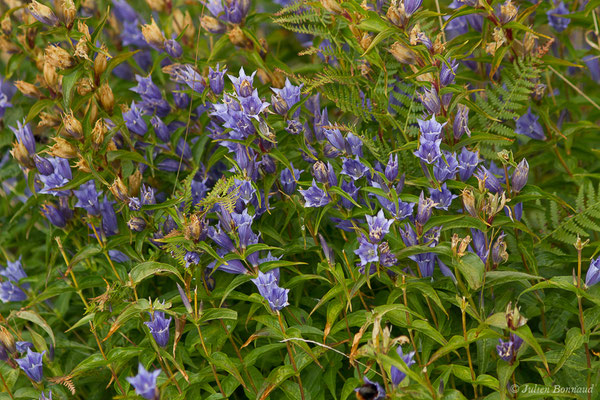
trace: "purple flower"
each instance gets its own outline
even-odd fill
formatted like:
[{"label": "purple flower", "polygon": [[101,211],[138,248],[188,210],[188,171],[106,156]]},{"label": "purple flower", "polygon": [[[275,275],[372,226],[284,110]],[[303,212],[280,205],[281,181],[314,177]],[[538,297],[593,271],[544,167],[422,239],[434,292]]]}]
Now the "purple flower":
[{"label": "purple flower", "polygon": [[422,4],[422,0],[405,0],[404,3],[404,10],[407,16],[410,16],[416,12],[418,8],[420,8]]},{"label": "purple flower", "polygon": [[51,194],[55,196],[63,196],[68,195],[69,191],[62,191],[54,190],[65,186],[72,179],[72,175],[68,159],[60,158],[61,157],[53,157],[46,159],[52,166],[52,171],[49,175],[38,174],[40,181],[44,184],[44,188],[38,191],[40,194]]},{"label": "purple flower", "polygon": [[108,252],[110,257],[112,261],[120,263],[126,262],[130,261],[130,259],[127,255],[120,251],[116,250],[109,250]]},{"label": "purple flower", "polygon": [[202,94],[205,88],[205,83],[204,79],[196,70],[192,65],[188,64],[172,64],[162,69],[169,74],[172,80],[176,83],[183,85],[187,85],[191,89],[197,93]]},{"label": "purple flower", "polygon": [[440,72],[440,86],[446,86],[452,84],[454,81],[458,64],[456,60],[452,59],[447,63],[443,61]]},{"label": "purple flower", "polygon": [[469,108],[462,104],[458,104],[457,111],[453,123],[453,135],[456,140],[460,139],[465,132],[470,138],[471,132],[468,127],[469,115]]},{"label": "purple flower", "polygon": [[439,139],[440,133],[442,132],[442,128],[448,123],[441,124],[436,121],[435,116],[431,116],[430,120],[424,120],[416,119],[419,126],[420,131],[422,135],[427,135],[426,137],[430,138],[429,140]]},{"label": "purple flower", "polygon": [[[412,351],[404,355],[401,346],[398,346],[396,352],[404,362],[409,369],[415,362],[414,357],[416,352]],[[391,379],[394,386],[398,386],[405,378],[406,374],[396,367],[392,365],[391,370]]]},{"label": "purple flower", "polygon": [[265,274],[260,271],[259,270],[258,277],[251,280],[257,287],[262,297],[268,301],[270,308],[274,311],[279,311],[288,305],[288,297],[289,289],[284,289],[278,286],[278,279],[276,273],[272,270]]},{"label": "purple flower", "polygon": [[[281,105],[285,105],[285,112],[289,111],[294,105],[300,101],[301,95],[301,89],[303,85],[296,86],[292,85],[290,81],[286,77],[285,85],[282,89],[272,88],[272,91],[282,100]],[[297,118],[300,114],[300,109],[298,108],[295,112],[292,118]]]},{"label": "purple flower", "polygon": [[393,155],[391,154],[390,153],[388,162],[385,169],[385,175],[389,182],[393,181],[397,178],[399,170],[398,163],[398,156],[397,154]]},{"label": "purple flower", "polygon": [[534,139],[540,140],[544,140],[546,139],[543,128],[538,121],[539,117],[531,112],[531,108],[529,108],[526,114],[517,119],[515,132],[519,134],[525,135]]},{"label": "purple flower", "polygon": [[183,54],[183,50],[181,45],[174,39],[167,39],[164,43],[165,50],[168,55],[174,58],[179,58]]},{"label": "purple flower", "polygon": [[59,228],[64,228],[66,225],[68,219],[66,215],[62,211],[60,207],[57,207],[51,203],[46,203],[41,206],[41,212],[51,223]]},{"label": "purple flower", "polygon": [[184,257],[184,261],[186,262],[185,267],[186,268],[188,268],[190,264],[198,265],[200,261],[200,255],[196,252],[192,251],[188,251]]},{"label": "purple flower", "polygon": [[380,210],[376,216],[366,215],[366,219],[369,227],[369,236],[370,240],[374,243],[379,243],[388,232],[390,227],[394,220],[392,219],[389,220],[385,218],[384,211]]},{"label": "purple flower", "polygon": [[590,73],[591,77],[596,83],[600,83],[600,61],[598,57],[599,56],[589,55],[582,58],[582,59],[585,63]]},{"label": "purple flower", "polygon": [[434,86],[430,89],[424,89],[424,93],[420,94],[420,99],[423,105],[426,109],[429,114],[433,116],[441,112],[441,102],[437,91]]},{"label": "purple flower", "polygon": [[132,91],[139,94],[143,100],[150,99],[162,99],[162,95],[157,85],[153,83],[151,76],[145,77],[136,74],[135,78],[138,83],[138,85],[130,89]]},{"label": "purple flower", "polygon": [[514,355],[513,348],[513,344],[510,340],[506,342],[505,342],[501,339],[499,339],[499,344],[496,346],[497,352],[500,358],[507,362],[511,361]]},{"label": "purple flower", "polygon": [[209,85],[214,94],[218,95],[222,93],[224,89],[224,76],[227,71],[227,67],[221,70],[218,63],[215,69],[209,68],[209,72],[208,77],[209,81]]},{"label": "purple flower", "polygon": [[29,349],[33,349],[35,347],[34,346],[31,342],[25,341],[17,341],[16,344],[16,348],[17,352],[22,353],[26,352],[28,348]]},{"label": "purple flower", "polygon": [[144,398],[148,400],[158,400],[159,396],[158,389],[156,385],[157,377],[160,375],[161,371],[160,369],[150,372],[145,369],[141,363],[139,363],[138,370],[138,374],[134,377],[126,377],[127,381],[134,387],[136,393]]},{"label": "purple flower", "polygon": [[485,233],[477,229],[471,228],[472,240],[472,245],[475,249],[475,253],[479,256],[483,263],[485,264],[487,260],[489,255],[489,251],[486,237]]},{"label": "purple flower", "polygon": [[280,176],[280,180],[282,187],[283,191],[288,194],[292,194],[296,189],[298,180],[303,170],[295,169],[292,163],[290,163],[292,170],[286,168],[281,172]]},{"label": "purple flower", "polygon": [[440,149],[441,139],[429,140],[426,135],[421,135],[419,143],[419,148],[412,153],[424,162],[428,164],[432,164],[441,157],[441,153]]},{"label": "purple flower", "polygon": [[17,286],[12,283],[8,281],[3,281],[5,282],[0,283],[0,299],[3,303],[17,301],[22,301],[27,299],[27,296],[24,291]]},{"label": "purple flower", "polygon": [[459,196],[452,194],[447,188],[445,182],[440,189],[433,188],[429,188],[431,199],[436,203],[435,208],[439,209],[448,210],[453,200]]},{"label": "purple flower", "polygon": [[561,17],[570,13],[562,0],[554,9],[547,11],[548,22],[557,32],[561,32],[565,30],[568,26],[570,22],[570,19]]},{"label": "purple flower", "polygon": [[443,182],[449,179],[454,179],[459,169],[459,165],[456,157],[456,153],[451,153],[444,151],[442,151],[443,156],[438,159],[433,168],[433,172],[435,177],[438,182]]},{"label": "purple flower", "polygon": [[313,178],[312,186],[305,190],[299,189],[300,193],[304,196],[305,202],[305,207],[322,207],[328,204],[330,200],[328,193],[321,189],[317,186],[315,181]]},{"label": "purple flower", "polygon": [[463,147],[460,154],[458,156],[458,168],[460,179],[464,181],[468,180],[472,175],[480,161],[478,152],[472,152]]},{"label": "purple flower", "polygon": [[99,193],[97,192],[95,183],[94,179],[82,184],[77,190],[72,190],[78,200],[74,207],[82,208],[86,210],[88,214],[93,215],[100,215],[100,206],[98,200]]},{"label": "purple flower", "polygon": [[341,174],[347,175],[354,180],[357,180],[364,176],[369,170],[365,165],[361,163],[357,156],[355,159],[342,158],[343,162]]},{"label": "purple flower", "polygon": [[[352,198],[356,201],[358,200],[358,196],[359,188],[355,184],[353,180],[346,182],[347,181],[342,181],[340,188]],[[351,201],[344,197],[342,197],[341,200],[343,207],[347,209],[351,209],[355,206]]]},{"label": "purple flower", "polygon": [[164,312],[154,311],[153,315],[151,315],[151,320],[143,323],[149,328],[150,332],[158,345],[164,348],[168,344],[169,338],[169,326],[172,319],[171,317],[165,318]]},{"label": "purple flower", "polygon": [[1,270],[0,271],[0,275],[6,277],[10,282],[17,283],[22,279],[27,277],[22,265],[20,256],[19,259],[13,262],[7,260],[7,267]]},{"label": "purple flower", "polygon": [[29,13],[37,20],[42,23],[50,26],[54,26],[58,25],[59,21],[58,17],[55,14],[50,8],[36,1],[32,1],[34,2],[29,3],[28,8]]},{"label": "purple flower", "polygon": [[10,127],[17,139],[17,141],[25,147],[30,155],[35,154],[35,140],[29,123],[25,123],[25,119],[24,118],[22,122],[17,120],[17,127]]},{"label": "purple flower", "polygon": [[50,389],[48,392],[48,396],[45,395],[44,392],[41,393],[39,399],[37,400],[52,400],[52,393]]},{"label": "purple flower", "polygon": [[31,349],[27,349],[27,353],[25,357],[16,360],[22,370],[34,381],[38,383],[42,381],[43,377],[43,361],[42,359],[45,352],[39,353],[31,351]]},{"label": "purple flower", "polygon": [[333,129],[329,129],[323,128],[323,133],[325,137],[332,146],[336,149],[341,152],[346,152],[346,142],[342,134],[339,129],[335,128]]},{"label": "purple flower", "polygon": [[175,89],[172,93],[175,104],[177,108],[182,109],[188,109],[191,100],[190,96],[186,93],[181,90],[183,90],[180,84],[176,84]]},{"label": "purple flower", "polygon": [[347,136],[346,139],[346,149],[347,153],[351,154],[357,157],[363,157],[363,153],[362,148],[363,144],[361,138],[357,136],[350,132]]},{"label": "purple flower", "polygon": [[262,101],[258,95],[258,90],[255,88],[251,95],[240,98],[240,103],[243,109],[243,112],[249,117],[258,120],[258,115],[268,108],[269,104],[270,103]]},{"label": "purple flower", "polygon": [[100,205],[100,211],[102,218],[102,227],[103,231],[106,236],[110,236],[114,235],[118,233],[118,226],[116,214],[112,205],[114,203],[110,201],[109,202],[105,194],[104,201]]},{"label": "purple flower", "polygon": [[125,122],[126,127],[132,132],[140,136],[144,136],[148,129],[147,125],[145,121],[142,117],[142,111],[135,102],[132,102],[131,107],[129,110],[123,113],[123,118]]},{"label": "purple flower", "polygon": [[116,18],[121,22],[130,21],[137,19],[138,15],[133,8],[126,0],[113,0],[113,4],[114,8],[112,10]]},{"label": "purple flower", "polygon": [[378,250],[378,245],[369,242],[364,235],[361,234],[358,238],[359,248],[353,252],[360,257],[360,265],[363,266],[367,265],[368,263],[375,262],[379,261]]},{"label": "purple flower", "polygon": [[423,192],[421,192],[417,208],[416,222],[421,226],[425,225],[431,216],[432,210],[436,204],[431,198],[425,198]]},{"label": "purple flower", "polygon": [[529,166],[527,161],[524,157],[521,162],[517,166],[513,174],[511,180],[513,192],[514,191],[518,193],[526,184],[528,178]]},{"label": "purple flower", "polygon": [[600,281],[600,257],[599,257],[595,259],[594,259],[590,262],[590,266],[587,272],[586,277],[585,284],[588,288],[594,285]]},{"label": "purple flower", "polygon": [[485,185],[488,190],[493,193],[500,193],[503,189],[500,181],[493,173],[483,166],[481,166],[474,175],[480,180],[485,181]]},{"label": "purple flower", "polygon": [[357,398],[361,399],[384,400],[386,396],[386,393],[384,389],[379,383],[371,381],[365,375],[363,378],[364,385],[360,387],[355,389],[355,391],[357,394]]},{"label": "purple flower", "polygon": [[253,81],[256,71],[249,76],[247,76],[242,66],[239,72],[239,76],[235,77],[231,75],[228,75],[234,86],[236,92],[239,97],[246,97],[251,95],[253,91],[253,86],[252,88]]}]

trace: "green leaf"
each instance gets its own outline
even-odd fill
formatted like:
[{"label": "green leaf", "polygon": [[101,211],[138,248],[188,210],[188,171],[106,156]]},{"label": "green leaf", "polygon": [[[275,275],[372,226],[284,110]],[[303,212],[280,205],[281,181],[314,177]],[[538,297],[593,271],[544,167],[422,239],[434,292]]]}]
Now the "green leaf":
[{"label": "green leaf", "polygon": [[39,326],[48,334],[51,339],[54,346],[56,346],[56,342],[54,334],[50,326],[45,319],[40,316],[37,312],[29,310],[23,310],[19,311],[13,312],[15,317],[25,320],[29,321]]},{"label": "green leaf", "polygon": [[477,290],[482,286],[485,267],[481,259],[475,254],[469,252],[459,259],[453,258],[453,264],[460,272],[467,282],[468,286],[473,290]]},{"label": "green leaf", "polygon": [[137,265],[130,271],[130,276],[134,284],[136,285],[145,279],[151,276],[157,275],[161,275],[165,273],[169,273],[175,275],[182,283],[184,280],[177,268],[169,264],[162,263],[153,261],[148,261]]}]

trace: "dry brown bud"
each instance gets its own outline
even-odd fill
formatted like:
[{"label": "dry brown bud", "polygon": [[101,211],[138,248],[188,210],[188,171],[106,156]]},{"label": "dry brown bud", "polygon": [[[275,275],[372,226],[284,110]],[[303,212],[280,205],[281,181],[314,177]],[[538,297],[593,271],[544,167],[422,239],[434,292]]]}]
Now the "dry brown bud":
[{"label": "dry brown bud", "polygon": [[195,36],[195,29],[190,13],[187,11],[183,12],[179,9],[175,9],[173,12],[173,18],[172,27],[177,36],[181,35],[182,32],[184,32],[184,36],[189,40],[194,40]]},{"label": "dry brown bud", "polygon": [[[98,52],[94,61],[94,73],[97,80],[99,80],[100,77],[107,67],[107,62],[108,60],[107,55],[101,52]],[[107,49],[105,45],[102,45],[101,49],[107,53]]]},{"label": "dry brown bud", "polygon": [[228,35],[231,42],[233,44],[240,47],[246,47],[251,48],[253,43],[248,40],[240,27],[236,25],[228,32]]},{"label": "dry brown bud", "polygon": [[142,174],[141,172],[138,168],[133,174],[129,176],[129,195],[132,197],[137,196],[139,193],[140,188],[142,181]]},{"label": "dry brown bud", "polygon": [[40,122],[38,123],[38,127],[54,127],[58,126],[61,122],[61,120],[58,116],[50,114],[46,112],[41,112],[40,115]]},{"label": "dry brown bud", "polygon": [[415,64],[415,53],[409,49],[400,42],[396,41],[391,47],[389,51],[394,57],[398,62],[406,64]]},{"label": "dry brown bud", "polygon": [[104,83],[99,89],[98,94],[98,98],[102,107],[108,114],[112,114],[113,109],[114,105],[114,96],[112,90],[108,84],[109,83]]},{"label": "dry brown bud", "polygon": [[28,97],[37,98],[41,98],[42,94],[35,85],[22,81],[15,81],[15,85],[20,92],[24,95]]},{"label": "dry brown bud", "polygon": [[91,133],[92,145],[95,150],[98,150],[103,143],[107,129],[106,125],[103,119],[101,118],[96,121],[94,128]]},{"label": "dry brown bud", "polygon": [[10,35],[12,31],[12,23],[9,15],[7,15],[1,22],[0,24],[2,31],[5,35],[10,36]]},{"label": "dry brown bud", "polygon": [[334,13],[340,14],[344,11],[340,4],[337,0],[321,0],[321,3],[323,7],[324,8],[328,11]]},{"label": "dry brown bud", "polygon": [[8,351],[11,354],[16,352],[16,344],[15,340],[13,336],[4,326],[0,326],[0,341]]},{"label": "dry brown bud", "polygon": [[77,148],[68,141],[63,138],[59,136],[55,136],[53,139],[55,143],[48,151],[49,154],[63,158],[72,159],[70,158],[75,158],[78,156],[78,152]]},{"label": "dry brown bud", "polygon": [[126,187],[120,177],[117,177],[113,183],[109,188],[109,189],[115,198],[123,202],[128,202],[129,196],[128,198],[127,192],[128,192]]},{"label": "dry brown bud", "polygon": [[70,136],[78,140],[83,137],[83,131],[82,124],[74,116],[72,111],[68,111],[70,112],[63,114],[63,122],[65,130]]},{"label": "dry brown bud", "polygon": [[58,46],[54,45],[49,45],[45,50],[45,61],[50,64],[59,69],[64,69],[72,67],[74,64],[74,60],[72,56],[65,50]]},{"label": "dry brown bud", "polygon": [[77,82],[76,86],[77,92],[80,96],[84,96],[88,94],[94,90],[94,85],[93,81],[89,78],[88,77],[84,77]]},{"label": "dry brown bud", "polygon": [[211,33],[222,33],[224,32],[226,28],[224,24],[222,23],[217,19],[211,16],[205,15],[204,14],[200,20],[201,27],[207,31]]},{"label": "dry brown bud", "polygon": [[35,166],[34,162],[25,146],[21,143],[16,141],[13,144],[13,148],[10,152],[14,159],[23,166],[27,168],[32,168]]},{"label": "dry brown bud", "polygon": [[43,66],[43,75],[44,81],[47,87],[52,89],[56,88],[58,83],[59,77],[54,66],[46,62],[45,62]]},{"label": "dry brown bud", "polygon": [[87,43],[87,41],[83,36],[77,43],[75,49],[74,55],[77,57],[91,61],[91,60],[88,55],[88,51],[89,51]]},{"label": "dry brown bud", "polygon": [[153,11],[161,12],[166,10],[166,2],[163,0],[146,0],[146,2]]},{"label": "dry brown bud", "polygon": [[144,38],[148,44],[155,48],[160,49],[164,47],[165,37],[156,23],[154,19],[152,19],[150,24],[146,24],[142,26],[142,33]]},{"label": "dry brown bud", "polygon": [[78,160],[74,165],[77,169],[83,172],[87,173],[91,173],[91,170],[87,161],[80,155]]},{"label": "dry brown bud", "polygon": [[73,1],[74,0],[57,0],[56,3],[61,3],[63,12],[61,18],[66,27],[69,29],[72,27],[76,16],[77,10]]}]

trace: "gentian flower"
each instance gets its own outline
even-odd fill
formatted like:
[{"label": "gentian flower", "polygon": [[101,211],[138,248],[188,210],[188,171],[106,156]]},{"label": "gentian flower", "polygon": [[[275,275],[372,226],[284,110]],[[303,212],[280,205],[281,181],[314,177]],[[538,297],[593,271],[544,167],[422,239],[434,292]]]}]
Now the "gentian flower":
[{"label": "gentian flower", "polygon": [[447,187],[445,182],[440,189],[434,188],[429,188],[431,199],[435,204],[435,208],[439,209],[448,210],[453,200],[459,196],[453,195]]},{"label": "gentian flower", "polygon": [[78,200],[75,206],[86,210],[88,214],[93,215],[100,215],[100,206],[98,200],[99,193],[97,192],[95,182],[94,180],[91,180],[83,184],[76,190],[72,190]]},{"label": "gentian flower", "polygon": [[570,22],[570,19],[561,17],[570,13],[562,0],[555,8],[547,11],[548,22],[557,32],[561,32],[565,30],[568,26]]},{"label": "gentian flower", "polygon": [[340,130],[336,128],[330,129],[323,128],[323,133],[325,137],[328,141],[333,147],[341,152],[345,152],[346,148],[346,142]]},{"label": "gentian flower", "polygon": [[[404,355],[404,354],[401,346],[398,346],[396,350],[397,353],[404,362],[409,369],[415,362],[414,357],[416,352],[412,351]],[[396,367],[392,366],[390,372],[392,383],[395,387],[399,385],[405,378],[406,374]]]},{"label": "gentian flower", "polygon": [[413,154],[424,162],[428,164],[432,164],[438,160],[441,156],[440,146],[441,142],[441,139],[429,140],[426,135],[421,135],[419,142],[419,147]]},{"label": "gentian flower", "polygon": [[357,156],[356,159],[342,158],[343,162],[341,174],[347,175],[354,180],[357,180],[364,176],[369,170],[365,165],[361,163]]},{"label": "gentian flower", "polygon": [[[139,84],[135,87],[130,89],[140,95],[143,101],[139,103],[139,107],[147,113],[150,114],[156,113],[160,117],[166,117],[171,110],[171,108],[167,101],[163,99],[162,95],[158,86],[154,84],[150,76],[144,77],[136,74],[136,79]],[[127,117],[135,120],[136,116],[128,114]],[[129,129],[142,136],[144,135],[135,131],[127,125]]]},{"label": "gentian flower", "polygon": [[600,281],[600,257],[599,257],[595,259],[594,259],[590,262],[590,266],[587,272],[586,277],[585,284],[588,288],[594,285]]},{"label": "gentian flower", "polygon": [[398,168],[399,170],[398,163],[398,156],[397,154],[393,155],[391,154],[390,153],[388,162],[385,169],[385,175],[387,180],[388,178],[388,181],[392,181],[396,179],[398,175]]},{"label": "gentian flower", "polygon": [[292,170],[287,168],[283,170],[280,175],[280,181],[284,192],[289,195],[293,193],[296,189],[298,180],[303,170],[299,170],[294,168],[292,163],[290,163]]},{"label": "gentian flower", "polygon": [[596,83],[600,83],[600,60],[597,56],[591,55],[589,55],[582,58],[582,59],[585,63],[590,73],[591,77]]},{"label": "gentian flower", "polygon": [[475,228],[471,228],[472,240],[472,245],[475,249],[475,253],[479,256],[483,263],[485,264],[489,255],[489,250],[485,233]]},{"label": "gentian flower", "polygon": [[43,377],[43,362],[42,358],[45,351],[41,353],[34,352],[30,349],[27,349],[27,353],[26,356],[20,359],[16,359],[16,361],[22,370],[34,381],[38,383],[42,381]]},{"label": "gentian flower", "polygon": [[249,76],[247,76],[242,66],[239,71],[238,78],[231,75],[228,75],[234,86],[236,92],[239,97],[246,97],[251,95],[253,91],[253,86],[252,88],[253,81],[256,71]]},{"label": "gentian flower", "polygon": [[529,108],[526,114],[517,119],[515,132],[538,140],[545,140],[546,138],[544,133],[544,129],[538,121],[539,117],[531,112],[531,108]]},{"label": "gentian flower", "polygon": [[[358,197],[359,188],[355,184],[353,180],[347,181],[342,181],[340,188],[346,193],[354,200],[357,201]],[[344,197],[339,200],[341,200],[343,207],[347,209],[351,209],[355,206],[351,201]]]},{"label": "gentian flower", "polygon": [[169,338],[169,326],[172,319],[171,317],[165,318],[164,312],[159,311],[155,311],[151,316],[151,320],[143,323],[149,328],[150,332],[158,345],[164,348],[168,344]]},{"label": "gentian flower", "polygon": [[380,210],[376,216],[366,215],[366,219],[369,227],[369,236],[370,240],[374,243],[379,243],[388,232],[390,227],[394,220],[392,219],[390,220],[386,219],[383,210]]},{"label": "gentian flower", "polygon": [[436,205],[434,201],[430,198],[425,198],[423,192],[421,192],[418,203],[417,210],[416,222],[421,226],[425,225],[431,216],[432,210]]},{"label": "gentian flower", "polygon": [[178,43],[176,39],[168,39],[164,41],[164,48],[166,53],[170,56],[174,58],[179,58],[183,54],[183,50],[182,46]]},{"label": "gentian flower", "polygon": [[277,275],[272,270],[267,273],[263,273],[259,270],[258,277],[251,280],[257,287],[261,296],[268,301],[270,308],[274,311],[279,311],[288,305],[288,297],[289,289],[279,288]]},{"label": "gentian flower", "polygon": [[[285,112],[289,111],[294,105],[300,101],[302,84],[298,86],[292,85],[290,81],[286,77],[285,85],[282,89],[272,88],[272,90],[283,102],[280,104],[285,105]],[[300,109],[297,109],[292,117],[294,118],[298,118],[300,114]]]},{"label": "gentian flower", "polygon": [[45,202],[47,203],[42,204],[41,209],[42,214],[47,218],[49,222],[59,228],[64,228],[66,225],[68,219],[66,215],[62,212],[61,208],[56,206],[49,202]]},{"label": "gentian flower", "polygon": [[100,211],[102,218],[102,227],[103,231],[106,236],[110,236],[114,235],[118,233],[118,224],[116,214],[112,205],[114,202],[108,200],[105,194],[104,201],[100,205]]},{"label": "gentian flower", "polygon": [[500,193],[503,189],[500,181],[493,173],[483,166],[481,166],[474,175],[480,180],[485,181],[485,185],[488,190],[493,193]]},{"label": "gentian flower", "polygon": [[430,120],[424,120],[416,119],[419,126],[419,129],[422,135],[427,135],[428,138],[432,138],[429,140],[439,139],[440,134],[443,128],[448,122],[441,124],[436,121],[435,116],[431,116]]},{"label": "gentian flower", "polygon": [[363,147],[362,139],[350,132],[346,138],[346,152],[353,155],[357,157],[363,157],[362,145]]},{"label": "gentian flower", "polygon": [[112,10],[116,18],[121,22],[130,21],[137,19],[138,15],[133,8],[126,0],[113,0],[112,4],[114,8]]},{"label": "gentian flower", "polygon": [[35,139],[31,130],[30,124],[25,122],[24,118],[23,121],[17,121],[17,127],[10,127],[17,139],[18,143],[22,144],[26,149],[30,155],[35,154]]},{"label": "gentian flower", "polygon": [[8,281],[0,282],[0,299],[3,303],[10,302],[19,301],[23,301],[27,299],[27,296],[24,291],[17,286],[12,283]]},{"label": "gentian flower", "polygon": [[463,147],[457,159],[458,163],[458,170],[461,181],[467,181],[472,175],[480,161],[478,152],[472,152]]},{"label": "gentian flower", "polygon": [[161,371],[160,369],[150,372],[145,369],[141,363],[139,363],[138,370],[138,374],[134,377],[126,377],[127,381],[134,387],[136,393],[144,398],[148,400],[158,400],[159,396],[158,389],[156,385],[157,377],[160,375]]},{"label": "gentian flower", "polygon": [[369,242],[364,235],[358,236],[359,248],[353,252],[360,257],[360,265],[363,266],[367,265],[368,263],[375,262],[379,261],[378,250],[378,246],[375,244]]},{"label": "gentian flower", "polygon": [[363,378],[364,385],[360,387],[355,389],[358,399],[384,400],[386,396],[386,393],[384,389],[379,383],[371,381],[365,375]]},{"label": "gentian flower", "polygon": [[192,65],[188,64],[172,64],[163,68],[164,72],[168,73],[173,81],[181,85],[187,85],[191,89],[197,93],[202,94],[205,88],[205,81],[203,77],[196,70]]},{"label": "gentian flower", "polygon": [[45,395],[44,392],[42,392],[39,398],[39,400],[52,400],[52,392],[50,389],[48,392],[48,396]]},{"label": "gentian flower", "polygon": [[28,277],[23,268],[21,261],[21,256],[19,259],[13,262],[7,260],[7,267],[1,270],[0,271],[0,275],[5,277],[11,282],[17,284],[22,279]]},{"label": "gentian flower", "polygon": [[468,127],[469,115],[469,108],[462,104],[457,105],[457,111],[453,123],[453,135],[456,140],[460,139],[465,132],[470,138],[471,132]]},{"label": "gentian flower", "polygon": [[148,129],[147,125],[145,121],[142,117],[142,111],[135,102],[132,102],[131,107],[129,110],[123,113],[123,118],[125,122],[126,127],[132,132],[140,136],[144,136]]},{"label": "gentian flower", "polygon": [[35,347],[34,346],[31,342],[23,341],[17,341],[16,344],[16,348],[17,352],[22,353],[26,352],[28,348],[29,349],[33,349]]},{"label": "gentian flower", "polygon": [[439,96],[437,90],[433,87],[430,89],[424,89],[424,93],[420,94],[420,99],[423,105],[426,109],[429,114],[433,116],[440,113],[441,109],[441,104]]},{"label": "gentian flower", "polygon": [[456,153],[451,153],[444,151],[442,151],[443,157],[440,157],[434,165],[433,172],[435,177],[438,182],[443,182],[449,179],[454,179],[459,169],[459,164],[456,158]]},{"label": "gentian flower", "polygon": [[521,162],[517,166],[512,176],[512,189],[517,193],[526,185],[529,171],[529,166],[527,161],[524,157]]},{"label": "gentian flower", "polygon": [[116,250],[109,250],[108,253],[112,261],[120,263],[126,262],[130,261],[130,259],[127,255],[120,251]]},{"label": "gentian flower", "polygon": [[222,93],[224,88],[224,76],[227,71],[227,67],[221,70],[219,69],[219,65],[218,63],[215,69],[209,68],[209,72],[208,77],[209,81],[209,85],[214,94],[218,95]]},{"label": "gentian flower", "polygon": [[448,66],[445,62],[442,63],[440,73],[440,86],[447,86],[453,83],[456,75],[456,70],[459,64],[453,59],[448,62]]},{"label": "gentian flower", "polygon": [[41,194],[51,194],[55,196],[64,196],[70,193],[67,191],[61,191],[55,190],[68,184],[72,178],[72,174],[68,160],[60,157],[51,157],[46,159],[52,166],[52,171],[50,174],[46,175],[40,173],[38,176],[40,180],[44,185],[43,189],[37,191]]},{"label": "gentian flower", "polygon": [[299,189],[300,193],[304,196],[305,202],[305,207],[322,207],[328,204],[330,200],[328,193],[321,189],[317,186],[315,181],[313,178],[312,186],[305,190]]}]

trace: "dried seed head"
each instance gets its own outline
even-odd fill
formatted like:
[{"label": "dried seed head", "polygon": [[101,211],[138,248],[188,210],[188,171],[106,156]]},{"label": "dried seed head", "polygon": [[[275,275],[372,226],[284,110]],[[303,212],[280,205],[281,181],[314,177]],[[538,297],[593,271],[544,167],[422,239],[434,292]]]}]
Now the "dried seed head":
[{"label": "dried seed head", "polygon": [[129,176],[129,195],[132,197],[137,196],[139,193],[142,180],[142,174],[141,172],[138,168],[133,174]]},{"label": "dried seed head", "polygon": [[193,40],[195,37],[195,30],[191,16],[189,11],[182,12],[180,9],[175,9],[173,13],[173,19],[172,26],[173,30],[177,36],[181,35],[183,33],[185,37],[189,40]]},{"label": "dried seed head", "polygon": [[415,64],[415,53],[409,49],[400,42],[396,41],[391,47],[389,51],[394,57],[398,62],[406,64]]},{"label": "dried seed head", "polygon": [[330,12],[340,14],[344,11],[340,4],[337,0],[321,0],[321,3],[323,7],[324,8]]},{"label": "dried seed head", "polygon": [[94,128],[91,133],[92,145],[95,150],[98,150],[101,145],[103,144],[105,136],[107,129],[106,125],[103,119],[101,118],[96,121]]},{"label": "dried seed head", "polygon": [[28,9],[30,13],[34,18],[43,23],[50,26],[56,26],[59,22],[57,17],[52,10],[48,7],[34,0],[28,5]]},{"label": "dried seed head", "polygon": [[107,113],[112,114],[113,109],[114,105],[114,96],[112,90],[108,84],[109,83],[104,83],[99,89],[98,94],[98,98],[102,107]]},{"label": "dried seed head", "polygon": [[146,0],[146,2],[153,11],[161,12],[166,10],[167,6],[165,0]]},{"label": "dried seed head", "polygon": [[142,26],[142,33],[144,38],[149,45],[157,49],[162,49],[164,46],[165,37],[156,23],[154,19],[152,19],[150,24],[146,24]]},{"label": "dried seed head", "polygon": [[64,69],[72,67],[74,64],[74,60],[72,56],[65,50],[58,46],[54,45],[49,45],[45,50],[45,61],[50,64],[59,69]]},{"label": "dried seed head", "polygon": [[78,161],[76,162],[74,166],[79,170],[86,173],[91,173],[91,170],[88,163],[83,157],[80,153]]},{"label": "dried seed head", "polygon": [[248,43],[250,41],[248,40],[240,27],[236,25],[228,33],[229,38],[232,44],[233,44],[240,47],[248,47]]},{"label": "dried seed head", "polygon": [[62,119],[64,126],[66,132],[72,137],[78,140],[82,138],[83,134],[82,124],[75,118],[71,109],[69,112],[64,114]]},{"label": "dried seed head", "polygon": [[58,126],[61,122],[61,120],[58,116],[50,114],[46,112],[41,112],[40,115],[40,122],[38,123],[38,127],[54,127]]},{"label": "dried seed head", "polygon": [[10,353],[14,353],[16,350],[16,344],[15,340],[13,336],[4,326],[0,326],[0,341],[9,352]]},{"label": "dried seed head", "polygon": [[56,88],[58,84],[59,76],[54,66],[46,62],[44,62],[43,69],[43,75],[44,81],[47,87],[52,89]]},{"label": "dried seed head", "polygon": [[56,136],[52,139],[56,142],[47,152],[52,155],[55,156],[69,159],[78,157],[78,151],[76,147],[69,142],[60,136]]},{"label": "dried seed head", "polygon": [[211,33],[223,33],[226,29],[225,25],[215,18],[211,16],[204,15],[200,20],[201,27],[207,31]]},{"label": "dried seed head", "polygon": [[62,18],[63,22],[68,29],[72,28],[77,12],[77,10],[73,1],[74,0],[57,0],[56,3],[62,3]]},{"label": "dried seed head", "polygon": [[[11,41],[6,35],[2,34],[1,36],[0,34],[0,50],[9,54],[12,54],[17,53],[21,51],[21,48],[17,46],[17,45],[11,42]],[[26,42],[26,41],[23,36],[19,36],[19,41],[22,43]]]},{"label": "dried seed head", "polygon": [[109,188],[109,189],[115,198],[123,202],[127,202],[129,198],[127,194],[127,189],[120,177],[117,177],[113,183]]},{"label": "dried seed head", "polygon": [[84,77],[77,82],[76,87],[77,92],[80,96],[84,96],[87,94],[91,93],[94,89],[94,85],[93,81],[89,78],[88,77]]},{"label": "dried seed head", "polygon": [[34,168],[35,164],[28,151],[24,144],[16,141],[13,143],[13,147],[10,152],[14,159],[20,164],[26,168]]},{"label": "dried seed head", "polygon": [[20,92],[24,95],[28,97],[36,98],[40,98],[42,97],[42,93],[40,92],[36,86],[30,83],[22,81],[15,81],[15,85]]},{"label": "dried seed head", "polygon": [[475,203],[475,198],[471,189],[465,188],[462,192],[462,198],[465,208],[470,215],[476,218],[478,217],[478,212]]},{"label": "dried seed head", "polygon": [[89,51],[87,43],[87,41],[83,36],[77,43],[74,54],[77,57],[91,61],[88,55],[88,51]]},{"label": "dried seed head", "polygon": [[[108,57],[104,53],[100,52],[98,52],[94,61],[94,73],[97,80],[99,80],[100,77],[102,73],[106,70],[107,66]],[[105,45],[102,45],[101,49],[107,53],[107,49]]]},{"label": "dried seed head", "polygon": [[2,31],[5,35],[10,36],[10,35],[12,31],[12,24],[9,14],[2,19],[2,20],[0,24]]}]

